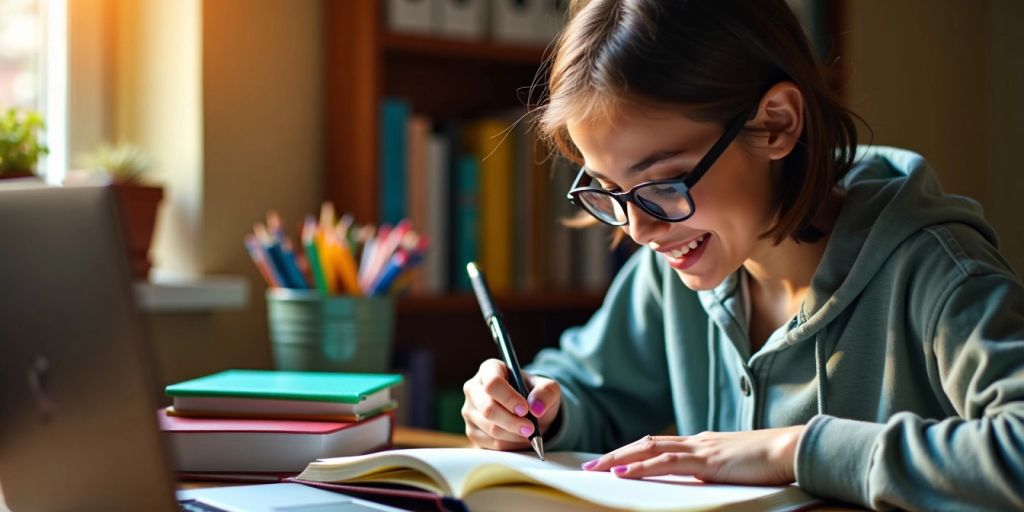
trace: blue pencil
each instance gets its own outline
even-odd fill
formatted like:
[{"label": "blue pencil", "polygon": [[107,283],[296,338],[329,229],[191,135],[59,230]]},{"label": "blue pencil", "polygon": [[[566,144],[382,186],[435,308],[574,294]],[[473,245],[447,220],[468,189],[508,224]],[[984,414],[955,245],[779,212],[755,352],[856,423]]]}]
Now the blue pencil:
[{"label": "blue pencil", "polygon": [[254,232],[257,238],[262,244],[269,257],[268,262],[273,264],[285,287],[290,288],[307,289],[304,278],[295,263],[293,258],[289,258],[282,249],[281,243],[272,236],[262,224],[257,223],[254,227]]},{"label": "blue pencil", "polygon": [[380,295],[388,290],[393,282],[405,268],[410,260],[409,254],[404,251],[399,251],[392,256],[384,270],[380,273],[371,288],[369,295],[374,296]]}]

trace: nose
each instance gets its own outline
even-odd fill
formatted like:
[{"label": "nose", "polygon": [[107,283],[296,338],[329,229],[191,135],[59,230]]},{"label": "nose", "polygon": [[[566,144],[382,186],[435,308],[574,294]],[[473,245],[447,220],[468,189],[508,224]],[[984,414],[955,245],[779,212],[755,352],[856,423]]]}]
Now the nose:
[{"label": "nose", "polygon": [[670,227],[668,222],[654,218],[631,202],[627,202],[627,215],[629,223],[625,228],[628,235],[638,244],[644,246],[653,240],[658,238]]}]

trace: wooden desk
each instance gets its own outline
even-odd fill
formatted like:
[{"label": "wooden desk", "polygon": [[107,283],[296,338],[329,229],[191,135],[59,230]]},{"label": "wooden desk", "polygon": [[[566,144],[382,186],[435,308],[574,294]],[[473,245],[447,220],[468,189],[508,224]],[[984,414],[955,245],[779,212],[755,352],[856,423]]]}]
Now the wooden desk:
[{"label": "wooden desk", "polygon": [[468,439],[463,435],[400,426],[395,429],[393,440],[393,444],[395,448],[437,448],[470,447],[471,445]]},{"label": "wooden desk", "polygon": [[[462,435],[398,426],[395,430],[392,445],[396,448],[433,448],[456,447],[470,447],[470,442]],[[214,482],[207,481],[183,481],[178,483],[178,489],[189,489],[215,487],[221,487],[231,485],[247,485],[240,483]],[[814,510],[826,512],[835,512],[856,510],[860,509],[838,504],[826,504],[825,506]],[[9,512],[3,501],[2,490],[0,490],[0,512]]]}]

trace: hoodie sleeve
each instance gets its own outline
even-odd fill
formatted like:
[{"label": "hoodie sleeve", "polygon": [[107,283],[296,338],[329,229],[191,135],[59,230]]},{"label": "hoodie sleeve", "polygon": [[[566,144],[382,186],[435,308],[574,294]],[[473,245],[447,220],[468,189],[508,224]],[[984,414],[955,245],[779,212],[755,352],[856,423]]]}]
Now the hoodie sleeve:
[{"label": "hoodie sleeve", "polygon": [[584,326],[570,329],[561,336],[559,349],[544,349],[527,368],[528,372],[558,380],[562,391],[562,403],[554,433],[547,433],[546,448],[562,450],[581,450],[603,452],[630,442],[643,435],[664,430],[672,421],[672,405],[664,344],[662,301],[659,272],[653,252],[641,248],[626,264],[613,282],[601,307]]},{"label": "hoodie sleeve", "polygon": [[931,339],[931,357],[941,390],[959,416],[939,420],[925,419],[910,413],[898,413],[883,425],[819,415],[810,422],[797,450],[797,478],[800,486],[813,493],[834,497],[879,509],[896,508],[934,510],[990,509],[995,510],[1024,510],[1024,288],[1014,276],[1003,273],[972,274],[956,281],[932,308],[926,339]]}]

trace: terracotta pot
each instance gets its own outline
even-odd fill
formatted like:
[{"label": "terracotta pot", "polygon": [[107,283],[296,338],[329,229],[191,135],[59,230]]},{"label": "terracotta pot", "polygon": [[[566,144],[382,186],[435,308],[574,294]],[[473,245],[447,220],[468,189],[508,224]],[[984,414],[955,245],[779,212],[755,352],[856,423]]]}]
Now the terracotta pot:
[{"label": "terracotta pot", "polygon": [[14,179],[36,177],[34,173],[24,171],[7,171],[9,172],[0,173],[0,179]]},{"label": "terracotta pot", "polygon": [[127,184],[111,184],[118,205],[120,219],[129,256],[130,264],[133,278],[143,280],[147,279],[152,263],[149,257],[149,251],[155,226],[158,206],[163,196],[163,191],[162,187]]}]

